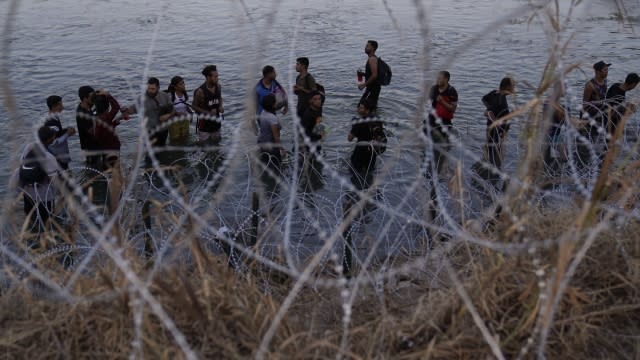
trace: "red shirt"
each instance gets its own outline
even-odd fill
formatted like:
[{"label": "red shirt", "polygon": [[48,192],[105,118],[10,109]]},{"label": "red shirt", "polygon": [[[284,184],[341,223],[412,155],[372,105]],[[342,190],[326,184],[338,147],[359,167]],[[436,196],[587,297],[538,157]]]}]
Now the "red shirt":
[{"label": "red shirt", "polygon": [[101,114],[97,115],[94,125],[94,135],[99,145],[99,150],[120,150],[121,144],[114,128],[120,123],[115,119],[120,109],[120,104],[109,94],[108,99],[110,107],[108,111]]},{"label": "red shirt", "polygon": [[436,100],[439,96],[445,101],[449,103],[458,102],[458,94],[455,88],[449,85],[446,90],[440,93],[439,87],[436,85],[431,88],[430,94],[430,99],[432,102],[432,106],[435,110],[437,116],[443,120],[452,121],[455,112],[451,111],[440,102]]}]

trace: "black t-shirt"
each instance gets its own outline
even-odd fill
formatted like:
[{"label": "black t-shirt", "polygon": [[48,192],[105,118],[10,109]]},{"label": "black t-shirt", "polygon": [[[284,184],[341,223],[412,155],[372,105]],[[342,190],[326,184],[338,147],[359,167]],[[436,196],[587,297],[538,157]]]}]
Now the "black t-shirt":
[{"label": "black t-shirt", "polygon": [[621,88],[622,83],[614,83],[609,89],[606,94],[606,103],[610,106],[615,108],[623,104],[626,100],[626,91]]},{"label": "black t-shirt", "polygon": [[370,119],[356,118],[352,118],[352,125],[350,133],[356,138],[358,139],[358,142],[367,142],[373,140],[373,134],[372,130],[375,122]]},{"label": "black t-shirt", "polygon": [[313,132],[314,129],[317,123],[317,119],[322,117],[322,109],[315,110],[310,107],[306,109],[301,121],[306,136],[309,137],[312,142],[316,142],[322,138],[322,136]]},{"label": "black t-shirt", "polygon": [[[485,95],[482,99],[483,102],[486,106],[488,111],[491,111],[494,115],[496,120],[509,114],[509,108],[507,100],[506,95],[502,94],[497,90],[495,90]],[[487,117],[487,125],[490,126],[493,121]]]},{"label": "black t-shirt", "polygon": [[[371,76],[372,78],[373,74],[372,70],[369,64],[369,60],[368,58],[365,67],[365,79],[367,82]],[[381,86],[378,79],[375,79],[377,80],[373,83],[369,85],[370,88],[381,87]],[[376,61],[378,61],[378,59],[379,58],[375,57]]]},{"label": "black t-shirt", "polygon": [[94,125],[95,112],[92,110],[88,110],[84,109],[81,105],[78,105],[76,113],[76,119],[81,149],[86,150],[99,150],[100,148],[98,143],[92,133]]}]

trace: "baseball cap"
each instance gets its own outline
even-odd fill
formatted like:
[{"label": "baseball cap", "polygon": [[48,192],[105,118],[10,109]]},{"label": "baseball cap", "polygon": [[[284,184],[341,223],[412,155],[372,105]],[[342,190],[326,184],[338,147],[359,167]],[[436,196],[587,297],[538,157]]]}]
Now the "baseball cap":
[{"label": "baseball cap", "polygon": [[609,63],[606,63],[603,61],[599,61],[593,65],[593,68],[597,71],[599,71],[605,68],[606,66],[607,68],[609,67],[613,64]]}]

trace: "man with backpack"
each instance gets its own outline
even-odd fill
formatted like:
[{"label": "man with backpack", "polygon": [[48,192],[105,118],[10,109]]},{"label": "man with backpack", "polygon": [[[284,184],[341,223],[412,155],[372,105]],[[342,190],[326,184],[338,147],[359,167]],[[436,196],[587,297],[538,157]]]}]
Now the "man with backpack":
[{"label": "man with backpack", "polygon": [[[56,158],[47,151],[47,147],[51,145],[56,138],[56,132],[47,126],[43,126],[38,129],[38,141],[27,145],[24,149],[20,161],[20,168],[15,171],[11,179],[10,187],[23,192],[24,212],[29,225],[29,229],[35,233],[39,233],[45,230],[45,226],[54,209],[54,202],[56,194],[56,188],[53,184],[53,179],[57,172],[58,166]],[[33,244],[33,247],[38,247],[38,244]]]},{"label": "man with backpack", "polygon": [[369,40],[365,47],[365,53],[367,54],[368,58],[365,68],[365,82],[358,85],[359,90],[365,89],[365,91],[361,98],[359,103],[361,104],[366,102],[371,107],[371,111],[376,112],[378,101],[381,89],[381,86],[389,84],[391,79],[391,72],[390,68],[386,63],[376,56],[378,45],[377,41]]}]

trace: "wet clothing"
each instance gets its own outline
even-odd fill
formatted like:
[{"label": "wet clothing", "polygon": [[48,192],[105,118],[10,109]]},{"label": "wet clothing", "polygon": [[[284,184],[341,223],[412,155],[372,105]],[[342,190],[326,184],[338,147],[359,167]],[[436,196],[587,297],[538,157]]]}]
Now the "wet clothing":
[{"label": "wet clothing", "polygon": [[[194,93],[194,100],[193,105],[198,108],[205,109],[208,113],[198,118],[198,131],[208,133],[214,133],[220,131],[221,127],[220,114],[220,106],[222,102],[222,94],[221,87],[218,83],[213,91],[208,88],[205,81]],[[202,94],[202,98],[195,96],[199,90]]]},{"label": "wet clothing", "polygon": [[604,102],[606,98],[607,90],[607,83],[606,78],[602,85],[598,84],[595,79],[591,79],[587,84],[587,86],[592,86],[596,90],[592,92],[590,97],[585,104],[585,108],[588,114],[593,118],[602,120],[602,116],[604,109]]},{"label": "wet clothing", "polygon": [[169,135],[172,145],[177,144],[188,138],[189,134],[190,116],[189,116],[192,112],[187,103],[189,97],[185,94],[179,97],[176,93],[171,93],[172,102],[178,118],[184,119],[177,121],[174,119],[172,124],[169,127]]},{"label": "wet clothing", "polygon": [[23,193],[23,199],[24,205],[23,209],[29,223],[30,230],[37,232],[44,230],[44,225],[53,212],[55,198],[57,194],[57,190],[52,181],[57,175],[58,164],[56,159],[52,154],[47,151],[42,151],[38,144],[34,143],[26,146],[23,150],[21,157],[21,164],[25,164],[29,156],[30,152],[35,151],[39,160],[40,167],[48,176],[43,180],[38,183],[30,184],[20,184],[20,170],[16,169],[10,178],[9,187]]},{"label": "wet clothing", "polygon": [[119,122],[116,118],[117,115],[120,111],[120,106],[113,96],[109,95],[107,99],[109,103],[109,110],[101,114],[96,115],[94,135],[99,145],[99,150],[106,152],[119,152],[121,145],[120,141],[115,129]]},{"label": "wet clothing", "polygon": [[278,118],[275,114],[264,110],[260,115],[258,121],[259,129],[259,133],[257,141],[258,142],[262,158],[268,160],[268,157],[262,156],[265,153],[272,157],[279,162],[281,161],[280,145],[275,143],[276,140],[273,135],[272,126],[276,126],[281,128]]},{"label": "wet clothing", "polygon": [[357,171],[364,171],[374,169],[376,161],[377,155],[373,145],[374,135],[375,137],[374,130],[377,127],[383,127],[382,123],[374,118],[364,118],[356,117],[352,119],[351,135],[357,139],[357,143],[351,156],[351,166]]},{"label": "wet clothing", "polygon": [[623,83],[616,83],[611,86],[607,92],[606,97],[606,103],[608,118],[609,129],[611,134],[614,133],[616,128],[622,119],[626,112],[626,91],[622,87]]},{"label": "wet clothing", "polygon": [[[301,123],[304,130],[304,135],[309,138],[311,142],[316,142],[322,139],[322,135],[313,131],[318,123],[321,122],[322,114],[322,109],[314,109],[309,107],[305,112],[301,120]],[[320,118],[320,120],[317,119]]]},{"label": "wet clothing", "polygon": [[[429,98],[432,103],[432,107],[435,111],[437,117],[441,119],[442,123],[446,125],[451,125],[451,122],[454,116],[454,112],[445,107],[444,105],[436,100],[439,96],[449,103],[453,103],[458,101],[458,94],[456,90],[453,86],[448,85],[448,86],[442,93],[439,89],[439,86],[436,85],[431,88]],[[429,119],[432,119],[430,124],[432,127],[436,127],[437,123],[432,115]]]},{"label": "wet clothing", "polygon": [[76,118],[78,133],[80,144],[81,149],[87,151],[94,151],[99,150],[99,145],[95,139],[94,134],[94,125],[95,111],[92,109],[88,110],[84,109],[81,105],[78,105],[76,112]]},{"label": "wet clothing", "polygon": [[58,163],[62,169],[66,170],[69,168],[70,158],[69,144],[68,143],[69,136],[66,128],[63,128],[58,114],[53,114],[48,117],[43,126],[49,127],[56,132],[56,138],[52,144],[47,147],[48,151],[55,156]]},{"label": "wet clothing", "polygon": [[265,97],[270,94],[274,94],[276,97],[276,110],[283,108],[286,104],[288,100],[287,93],[277,80],[272,81],[269,87],[266,87],[262,79],[255,85],[256,95],[256,114],[259,115],[263,110],[262,103]]},{"label": "wet clothing", "polygon": [[561,168],[561,164],[559,160],[559,154],[562,150],[561,144],[561,132],[565,122],[565,115],[566,109],[561,105],[557,103],[553,103],[547,100],[543,103],[543,120],[550,122],[546,141],[544,149],[544,159],[545,169],[547,173],[553,176],[557,176],[560,172]]},{"label": "wet clothing", "polygon": [[[502,155],[503,151],[502,147],[503,141],[506,136],[510,126],[507,122],[492,128],[493,120],[487,116],[486,118],[487,124],[487,133],[486,156],[489,162],[498,169],[501,169],[502,161]],[[501,94],[497,89],[483,96],[482,101],[486,106],[488,111],[491,111],[494,115],[495,121],[509,114],[509,108],[506,96],[507,95]]]},{"label": "wet clothing", "polygon": [[149,135],[154,146],[165,146],[168,135],[168,129],[158,130],[157,128],[161,125],[160,116],[173,112],[173,103],[169,95],[164,92],[158,92],[156,96],[152,97],[145,93],[143,101],[144,103],[145,112],[144,116],[148,119],[146,128],[149,133]]},{"label": "wet clothing", "polygon": [[[301,88],[303,88],[312,92],[316,89],[316,82],[314,78],[311,74],[307,73],[304,77],[302,75],[298,75],[296,79],[296,85]],[[299,118],[302,118],[306,109],[310,107],[310,92],[309,94],[302,92],[298,93],[297,113]]]},{"label": "wet clothing", "polygon": [[[371,106],[372,111],[376,110],[381,90],[381,84],[376,80],[375,82],[366,87],[364,92],[360,100],[360,104],[361,103],[365,102]],[[365,81],[368,81],[371,76],[373,75],[372,70],[369,64],[369,59],[367,59],[365,70]],[[378,59],[376,56],[376,60]]]}]

